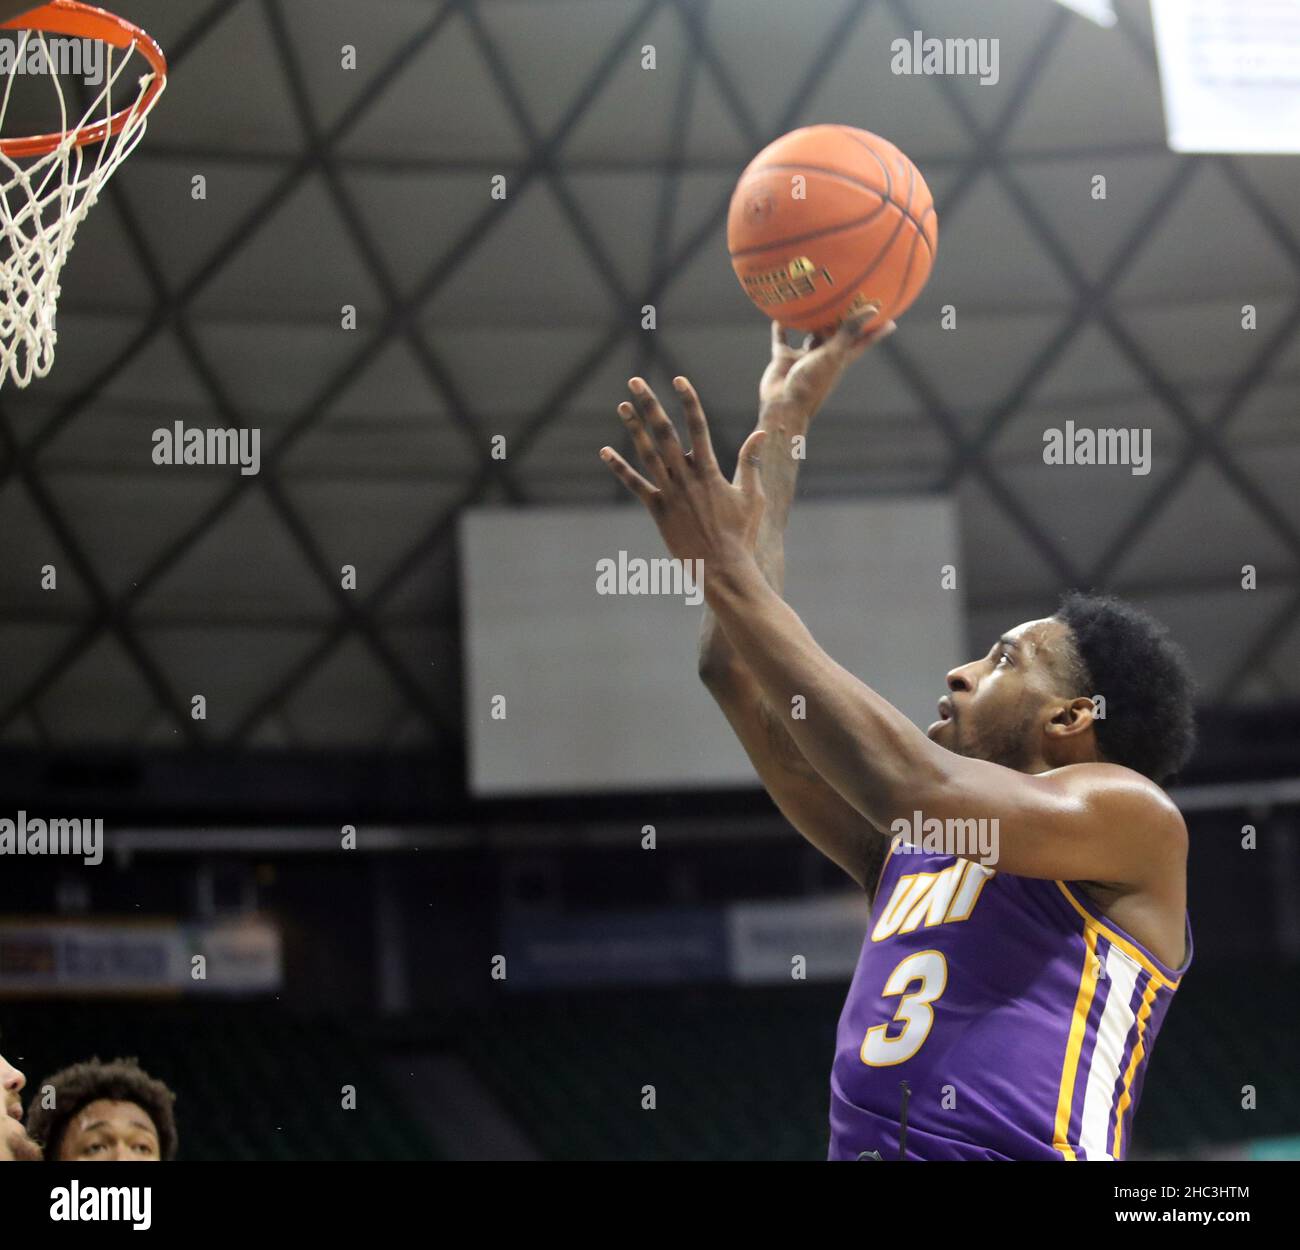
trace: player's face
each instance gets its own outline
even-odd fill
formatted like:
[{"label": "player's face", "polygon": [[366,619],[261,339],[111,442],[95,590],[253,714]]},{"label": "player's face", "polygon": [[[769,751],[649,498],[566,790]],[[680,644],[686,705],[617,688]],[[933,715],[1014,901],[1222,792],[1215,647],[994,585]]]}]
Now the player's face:
[{"label": "player's face", "polygon": [[159,1161],[161,1157],[157,1130],[150,1116],[136,1103],[104,1099],[91,1102],[75,1116],[64,1132],[59,1148],[59,1160],[66,1161]]},{"label": "player's face", "polygon": [[948,694],[940,702],[940,717],[926,732],[932,740],[961,755],[987,760],[1022,770],[1040,758],[1040,736],[1044,710],[1053,699],[1060,700],[1057,657],[1066,645],[1067,626],[1052,617],[1021,624],[1002,636],[985,656],[947,673]]},{"label": "player's face", "polygon": [[21,1092],[27,1083],[24,1074],[0,1055],[0,1088],[3,1098],[2,1110],[15,1120],[21,1120],[23,1112],[21,1098]]},{"label": "player's face", "polygon": [[31,1140],[22,1124],[8,1115],[0,1118],[0,1161],[40,1161],[42,1157],[39,1147]]},{"label": "player's face", "polygon": [[40,1152],[28,1136],[22,1124],[23,1109],[20,1096],[26,1082],[22,1072],[0,1056],[0,1089],[3,1093],[3,1113],[0,1117],[0,1161],[39,1160]]}]

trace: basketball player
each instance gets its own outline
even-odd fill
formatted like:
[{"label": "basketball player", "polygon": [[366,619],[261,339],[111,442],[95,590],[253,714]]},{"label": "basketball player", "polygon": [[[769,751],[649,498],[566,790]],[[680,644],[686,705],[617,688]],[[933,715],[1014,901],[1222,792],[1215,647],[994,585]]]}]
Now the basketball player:
[{"label": "basketball player", "polygon": [[39,1149],[28,1135],[22,1123],[23,1115],[21,1092],[27,1083],[24,1074],[0,1055],[0,1099],[4,1100],[0,1111],[0,1161],[39,1161],[41,1157]]},{"label": "basketball player", "polygon": [[97,1058],[67,1067],[42,1082],[40,1088],[53,1090],[49,1107],[44,1099],[33,1103],[30,1119],[31,1134],[43,1145],[45,1161],[162,1161],[174,1159],[179,1145],[173,1110],[175,1095],[164,1083],[148,1075],[133,1058],[103,1062]]},{"label": "basketball player", "polygon": [[[1193,949],[1185,904],[1187,829],[1160,783],[1184,764],[1193,746],[1192,687],[1184,657],[1150,618],[1113,598],[1068,594],[1054,615],[1012,626],[981,657],[948,672],[937,719],[925,732],[824,652],[782,596],[784,529],[799,463],[790,450],[849,363],[892,326],[865,335],[860,319],[824,342],[794,351],[774,325],[772,360],[762,378],[760,423],[742,447],[733,484],[718,470],[700,401],[686,379],[675,379],[691,436],[688,452],[649,386],[636,377],[620,410],[647,476],[606,447],[601,458],[648,509],[673,557],[702,561],[706,610],[700,671],[777,806],[805,837],[852,876],[874,900],[860,959],[842,1012],[831,1078],[831,1159],[1123,1159],[1152,1046]],[[996,834],[992,847],[974,848],[964,835],[979,824]]]}]

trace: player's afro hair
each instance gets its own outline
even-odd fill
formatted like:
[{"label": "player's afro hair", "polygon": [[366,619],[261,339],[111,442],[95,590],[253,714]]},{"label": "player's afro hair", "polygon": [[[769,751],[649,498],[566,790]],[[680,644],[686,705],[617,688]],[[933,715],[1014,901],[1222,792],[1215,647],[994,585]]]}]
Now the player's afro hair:
[{"label": "player's afro hair", "polygon": [[1107,761],[1128,767],[1161,784],[1183,768],[1195,748],[1194,694],[1195,686],[1187,656],[1159,622],[1141,610],[1112,596],[1072,591],[1064,595],[1055,616],[1069,628],[1077,659],[1071,677],[1078,690],[1105,697],[1105,718],[1095,721],[1099,749]]},{"label": "player's afro hair", "polygon": [[162,1082],[148,1075],[134,1058],[104,1062],[96,1058],[67,1067],[42,1082],[41,1087],[52,1086],[55,1094],[53,1108],[44,1108],[44,1097],[34,1099],[29,1110],[29,1134],[43,1146],[45,1161],[57,1160],[64,1133],[75,1115],[89,1104],[102,1099],[135,1103],[149,1115],[158,1132],[161,1160],[174,1160],[178,1147],[178,1137],[173,1111],[175,1094]]}]

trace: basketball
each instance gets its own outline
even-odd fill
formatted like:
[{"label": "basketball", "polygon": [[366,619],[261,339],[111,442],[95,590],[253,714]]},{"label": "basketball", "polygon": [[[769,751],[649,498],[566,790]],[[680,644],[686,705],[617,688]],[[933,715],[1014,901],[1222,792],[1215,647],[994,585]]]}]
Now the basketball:
[{"label": "basketball", "polygon": [[730,202],[727,231],[731,263],[747,296],[768,316],[796,330],[825,334],[870,301],[880,300],[879,322],[897,318],[913,303],[929,278],[937,246],[937,218],[931,193],[915,164],[893,144],[869,131],[842,125],[817,125],[794,130],[766,146],[743,171]]}]

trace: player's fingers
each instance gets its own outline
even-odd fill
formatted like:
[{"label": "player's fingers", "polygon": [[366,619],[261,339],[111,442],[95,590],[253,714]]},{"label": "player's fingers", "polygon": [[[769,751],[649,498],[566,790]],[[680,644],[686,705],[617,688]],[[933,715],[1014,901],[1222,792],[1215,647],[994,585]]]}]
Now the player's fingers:
[{"label": "player's fingers", "polygon": [[648,384],[641,377],[635,377],[628,381],[634,404],[647,427],[669,475],[685,470],[684,454],[674,426]]},{"label": "player's fingers", "polygon": [[861,337],[864,345],[869,346],[887,337],[896,331],[897,325],[892,319],[878,326],[874,326]]},{"label": "player's fingers", "polygon": [[897,328],[896,323],[891,320],[860,333],[847,350],[847,360],[854,360],[869,348],[894,332]]},{"label": "player's fingers", "polygon": [[767,437],[767,430],[757,429],[749,435],[740,449],[737,472],[737,485],[746,495],[762,495],[762,490],[760,473],[763,445]]},{"label": "player's fingers", "polygon": [[602,460],[620,480],[626,488],[644,504],[650,506],[659,493],[654,487],[639,474],[613,449],[607,446],[600,449],[599,454]]},{"label": "player's fingers", "polygon": [[691,445],[691,457],[697,468],[716,471],[718,467],[706,419],[698,395],[688,379],[678,376],[674,381],[674,387],[678,391],[686,416]]},{"label": "player's fingers", "polygon": [[879,313],[881,305],[879,301],[872,301],[853,316],[842,322],[835,336],[841,346],[845,348],[856,346],[874,327],[872,323]]},{"label": "player's fingers", "polygon": [[660,456],[644,425],[640,415],[632,404],[625,401],[619,405],[617,410],[630,436],[641,463],[655,485],[661,488],[668,482],[666,469]]}]

